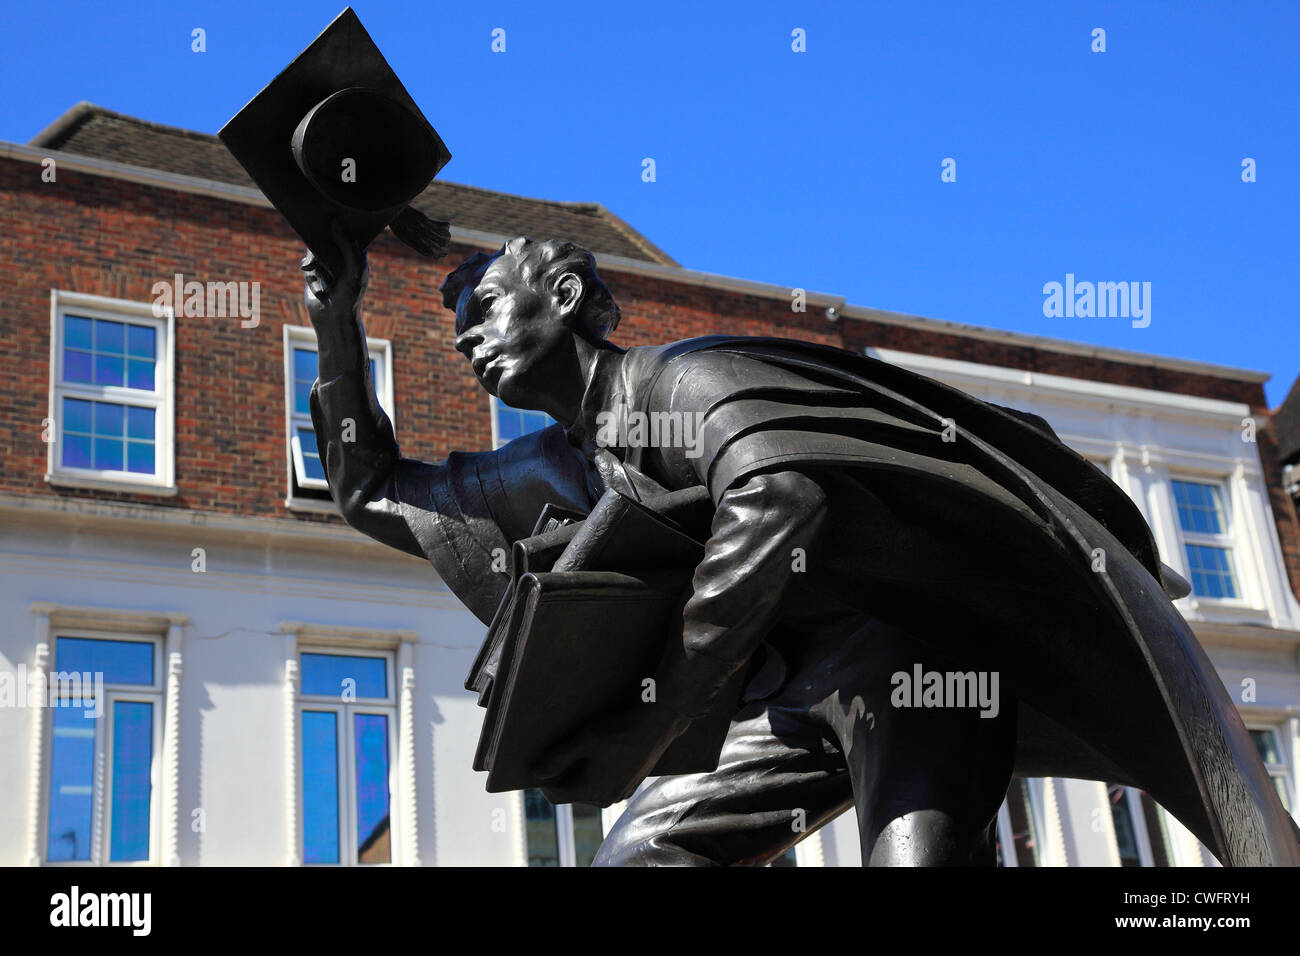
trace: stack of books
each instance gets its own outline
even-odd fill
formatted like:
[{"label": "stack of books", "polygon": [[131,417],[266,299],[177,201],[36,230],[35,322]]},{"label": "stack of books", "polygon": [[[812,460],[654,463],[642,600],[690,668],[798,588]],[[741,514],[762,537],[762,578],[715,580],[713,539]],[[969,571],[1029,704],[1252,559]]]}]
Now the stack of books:
[{"label": "stack of books", "polygon": [[[641,502],[610,489],[587,517],[547,505],[530,537],[514,544],[508,587],[465,685],[477,693],[486,715],[473,767],[488,772],[487,791],[500,792],[544,785],[532,767],[551,747],[614,712],[661,705],[645,700],[670,642],[681,641],[681,612],[690,594],[693,571],[701,559],[713,508],[703,487],[669,493]],[[711,712],[694,720],[661,757],[651,776],[714,771],[740,691],[739,673]]]}]

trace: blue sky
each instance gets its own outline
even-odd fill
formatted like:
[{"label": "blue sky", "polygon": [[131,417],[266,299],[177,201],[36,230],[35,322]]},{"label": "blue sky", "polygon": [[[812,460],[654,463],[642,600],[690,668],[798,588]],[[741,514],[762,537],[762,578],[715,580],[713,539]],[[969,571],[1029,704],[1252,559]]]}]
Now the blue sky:
[{"label": "blue sky", "polygon": [[[1269,371],[1268,400],[1278,404],[1300,369],[1295,290],[1300,271],[1296,224],[1300,219],[1300,2],[777,3],[403,3],[357,0],[360,18],[454,154],[442,178],[531,196],[602,202],[687,267],[842,295],[851,303],[1090,343]],[[0,139],[23,142],[81,99],[155,121],[213,133],[344,8],[343,0],[321,3],[49,3],[9,3],[0,15],[0,77],[5,92]],[[1043,286],[1069,273],[1079,280],[1151,282],[1151,324],[1137,329],[1125,317],[1045,317]],[[1243,184],[1241,162],[1249,156],[1257,163],[1257,182]],[[190,51],[192,28],[206,30],[207,52]],[[491,30],[506,30],[506,53],[491,52]],[[941,161],[956,159],[956,182],[941,183]],[[1092,53],[1092,30],[1106,30],[1106,53]],[[794,28],[806,30],[806,53],[790,50]],[[656,182],[641,181],[645,157],[656,161]]]}]

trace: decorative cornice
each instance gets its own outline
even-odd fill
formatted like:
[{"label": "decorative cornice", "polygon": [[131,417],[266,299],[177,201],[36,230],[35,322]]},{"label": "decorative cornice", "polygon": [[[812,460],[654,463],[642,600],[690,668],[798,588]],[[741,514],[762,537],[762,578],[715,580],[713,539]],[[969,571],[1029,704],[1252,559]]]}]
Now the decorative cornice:
[{"label": "decorative cornice", "polygon": [[407,629],[387,629],[317,624],[293,620],[280,621],[279,629],[282,633],[292,634],[300,644],[366,645],[396,649],[406,642],[415,642],[419,640],[418,632]]},{"label": "decorative cornice", "polygon": [[190,616],[183,611],[155,611],[123,610],[116,607],[97,607],[90,605],[57,604],[50,601],[34,601],[29,607],[30,612],[41,618],[47,618],[52,627],[94,627],[101,631],[147,631],[162,634],[175,624],[190,624]]},{"label": "decorative cornice", "polygon": [[51,602],[35,602],[28,607],[31,614],[48,619],[51,627],[93,627],[100,630],[128,632],[146,632],[165,635],[171,627],[189,623],[189,616],[183,611],[164,611],[156,612],[92,606],[71,605]]}]

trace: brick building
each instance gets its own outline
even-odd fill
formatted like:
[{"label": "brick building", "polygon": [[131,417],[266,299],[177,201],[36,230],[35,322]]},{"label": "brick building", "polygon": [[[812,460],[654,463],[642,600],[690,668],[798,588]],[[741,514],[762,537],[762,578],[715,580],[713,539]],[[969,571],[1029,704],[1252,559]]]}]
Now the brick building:
[{"label": "brick building", "polygon": [[[15,689],[70,671],[106,674],[95,696],[105,719],[87,722],[70,708],[0,707],[1,813],[25,824],[0,835],[0,862],[570,864],[588,859],[612,813],[548,805],[536,795],[487,794],[470,765],[481,714],[461,685],[482,631],[422,561],[382,548],[342,525],[325,490],[303,397],[314,376],[314,337],[302,305],[301,244],[214,136],[161,126],[80,103],[27,145],[0,143],[0,316],[5,395],[0,434],[6,465],[0,476],[0,602],[10,626],[0,640],[0,666]],[[433,265],[385,234],[373,247],[365,316],[377,389],[406,455],[431,460],[500,443],[537,424],[537,416],[500,408],[482,392],[459,354],[436,288],[461,258],[518,234],[572,239],[591,249],[623,313],[618,344],[640,345],[717,332],[800,338],[870,352],[988,399],[1044,415],[1070,445],[1105,468],[1147,515],[1165,560],[1194,582],[1196,594],[1178,603],[1219,668],[1289,806],[1294,807],[1300,751],[1300,524],[1287,491],[1260,373],[966,326],[851,305],[838,296],[808,292],[804,311],[792,310],[793,289],[688,270],[599,204],[540,201],[435,181],[416,206],[454,224],[452,254]],[[999,825],[1005,864],[1207,864],[1210,855],[1142,793],[1093,781],[1027,780],[1013,786]],[[791,858],[803,865],[857,863],[855,823],[844,817],[802,842]],[[351,703],[323,691],[341,657],[371,677]],[[173,310],[154,308],[168,286]]]}]

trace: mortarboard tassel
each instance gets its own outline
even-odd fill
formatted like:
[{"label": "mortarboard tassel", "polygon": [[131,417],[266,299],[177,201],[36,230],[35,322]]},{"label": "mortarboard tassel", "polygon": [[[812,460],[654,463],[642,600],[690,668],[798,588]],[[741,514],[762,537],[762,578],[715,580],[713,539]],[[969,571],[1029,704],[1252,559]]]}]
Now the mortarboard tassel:
[{"label": "mortarboard tassel", "polygon": [[439,259],[447,254],[450,244],[450,223],[443,221],[433,220],[407,205],[388,226],[394,235],[404,243],[424,256]]}]

